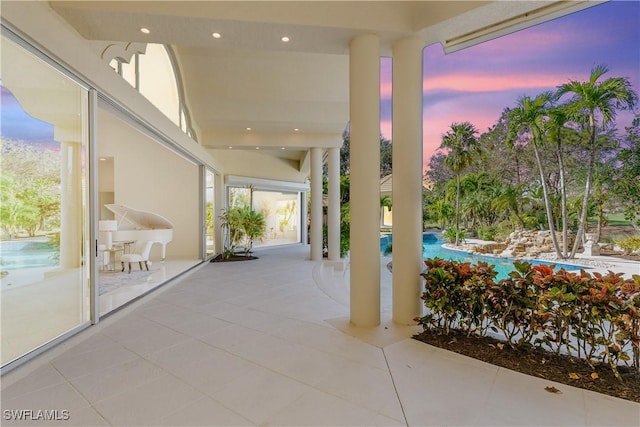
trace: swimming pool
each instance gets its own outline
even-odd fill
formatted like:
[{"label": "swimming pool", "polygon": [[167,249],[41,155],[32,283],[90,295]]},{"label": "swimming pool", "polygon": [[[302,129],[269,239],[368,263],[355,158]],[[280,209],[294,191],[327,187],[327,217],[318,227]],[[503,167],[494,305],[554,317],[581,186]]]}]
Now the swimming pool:
[{"label": "swimming pool", "polygon": [[55,256],[55,251],[48,242],[48,239],[34,239],[28,240],[24,240],[4,241],[0,242],[0,267],[3,270],[14,270],[28,268],[47,267],[56,266],[58,262]]},{"label": "swimming pool", "polygon": [[[443,241],[434,233],[423,233],[423,259],[436,257],[451,261],[476,263],[480,261],[495,265],[495,269],[498,273],[497,279],[507,278],[509,273],[514,271],[513,259],[472,254],[462,251],[449,249],[442,247]],[[564,264],[534,260],[526,260],[535,265],[556,265],[556,270],[563,268],[567,271],[585,269],[585,267],[571,264]],[[391,234],[386,234],[381,236],[380,241],[380,252],[384,255],[386,249],[392,242],[392,238]]]}]

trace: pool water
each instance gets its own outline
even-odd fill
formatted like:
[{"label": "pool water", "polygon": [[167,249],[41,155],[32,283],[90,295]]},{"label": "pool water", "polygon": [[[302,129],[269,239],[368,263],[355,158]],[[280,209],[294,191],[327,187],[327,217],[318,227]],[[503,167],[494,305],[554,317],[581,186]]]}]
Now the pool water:
[{"label": "pool water", "polygon": [[55,255],[55,251],[49,244],[47,240],[15,240],[13,241],[2,241],[0,244],[0,267],[3,270],[10,270],[27,268],[48,267],[58,265]]},{"label": "pool water", "polygon": [[[461,262],[470,262],[474,264],[480,261],[495,265],[495,270],[498,274],[496,279],[500,279],[507,278],[509,273],[515,270],[513,263],[516,259],[502,258],[472,254],[462,251],[454,250],[442,247],[443,241],[434,233],[423,233],[423,259],[436,257],[447,260]],[[563,268],[568,271],[584,269],[585,267],[568,264],[563,264],[534,260],[526,260],[535,265],[556,265],[556,270]],[[381,236],[380,243],[380,248],[381,254],[385,254],[388,245],[392,243],[392,239],[391,234],[386,234]]]}]

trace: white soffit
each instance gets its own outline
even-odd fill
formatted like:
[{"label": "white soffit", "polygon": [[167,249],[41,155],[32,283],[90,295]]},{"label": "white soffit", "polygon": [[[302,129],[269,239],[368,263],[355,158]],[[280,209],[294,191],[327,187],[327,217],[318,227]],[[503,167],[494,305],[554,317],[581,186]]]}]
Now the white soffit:
[{"label": "white soffit", "polygon": [[229,175],[225,179],[225,186],[242,187],[252,186],[255,190],[267,190],[287,192],[307,192],[311,190],[308,182],[304,183],[300,183],[254,178]]},{"label": "white soffit", "polygon": [[[449,52],[600,3],[596,1],[429,1],[267,1],[51,1],[50,7],[87,39],[92,40],[169,44],[173,47],[180,65],[186,98],[195,124],[202,132],[201,144],[208,147],[220,147],[245,140],[241,133],[250,126],[256,140],[274,141],[276,135],[284,135],[296,128],[300,129],[300,137],[314,135],[333,135],[338,143],[349,118],[348,55],[350,39],[359,34],[374,33],[380,37],[383,55],[389,55],[391,43],[401,37],[418,35],[426,45],[441,41]],[[151,29],[149,34],[140,33],[142,26]],[[281,41],[282,35],[290,36],[288,44]],[[213,32],[220,32],[221,38],[212,37]],[[282,140],[282,144],[293,142]]]}]

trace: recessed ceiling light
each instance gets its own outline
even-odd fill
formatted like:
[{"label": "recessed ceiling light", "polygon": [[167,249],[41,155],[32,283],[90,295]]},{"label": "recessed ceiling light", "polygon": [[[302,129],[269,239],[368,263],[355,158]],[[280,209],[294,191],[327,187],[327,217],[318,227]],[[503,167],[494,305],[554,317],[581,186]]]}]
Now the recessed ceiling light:
[{"label": "recessed ceiling light", "polygon": [[246,130],[249,131],[253,128],[250,127],[247,127]]},{"label": "recessed ceiling light", "polygon": [[215,33],[212,33],[212,37],[216,39],[217,39],[221,38],[221,34],[217,32],[213,32]]},{"label": "recessed ceiling light", "polygon": [[102,161],[106,161],[107,159],[103,157],[102,157],[98,160]]},{"label": "recessed ceiling light", "polygon": [[228,149],[232,149],[233,147],[232,146],[228,146]]},{"label": "recessed ceiling light", "polygon": [[259,147],[255,147],[256,150],[259,150],[261,148]]},{"label": "recessed ceiling light", "polygon": [[285,150],[285,147],[281,147],[281,150]]},{"label": "recessed ceiling light", "polygon": [[140,27],[140,32],[144,33],[145,34],[150,34],[150,30],[148,28],[142,27],[141,29]]},{"label": "recessed ceiling light", "polygon": [[299,128],[294,128],[294,131],[297,132],[299,131]]},{"label": "recessed ceiling light", "polygon": [[286,42],[285,43],[290,41],[290,38],[287,36],[282,36],[281,39],[282,42]]}]

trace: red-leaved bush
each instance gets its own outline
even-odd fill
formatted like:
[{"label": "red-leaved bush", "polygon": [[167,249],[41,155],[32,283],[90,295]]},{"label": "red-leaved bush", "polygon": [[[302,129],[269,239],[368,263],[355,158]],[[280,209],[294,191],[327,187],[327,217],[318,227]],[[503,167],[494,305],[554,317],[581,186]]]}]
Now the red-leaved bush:
[{"label": "red-leaved bush", "polygon": [[591,365],[598,362],[607,363],[619,379],[618,366],[622,364],[632,365],[638,373],[640,366],[640,275],[626,280],[621,275],[611,272],[606,274],[594,273],[590,274],[582,270],[578,273],[568,272],[563,269],[555,272],[553,266],[516,261],[508,278],[495,281],[497,275],[492,264],[481,262],[474,264],[456,262],[436,258],[425,260],[426,269],[421,275],[425,280],[425,289],[421,297],[428,312],[416,321],[426,329],[432,329],[447,333],[454,329],[469,334],[485,335],[490,331],[501,334],[511,347],[540,347],[559,354],[563,352],[580,358]]}]

